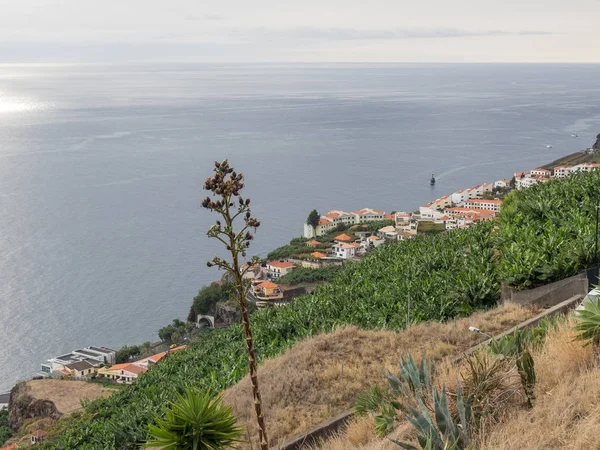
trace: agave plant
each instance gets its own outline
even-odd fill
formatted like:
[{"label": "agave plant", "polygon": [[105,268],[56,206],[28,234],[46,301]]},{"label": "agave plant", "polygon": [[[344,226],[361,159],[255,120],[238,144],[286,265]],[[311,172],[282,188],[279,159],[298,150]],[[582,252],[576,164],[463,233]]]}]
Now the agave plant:
[{"label": "agave plant", "polygon": [[144,447],[156,447],[167,450],[220,450],[230,448],[240,442],[241,428],[236,425],[236,419],[232,412],[232,408],[222,404],[222,397],[217,397],[214,401],[209,393],[203,395],[193,390],[189,389],[178,395],[176,400],[172,402],[166,412],[165,417],[156,416],[156,425],[148,426],[148,432],[154,438],[145,442]]},{"label": "agave plant", "polygon": [[600,343],[600,306],[598,298],[591,298],[583,303],[583,308],[576,311],[575,317],[577,321],[573,328],[574,330],[579,332],[576,339],[585,340],[597,347]]},{"label": "agave plant", "polygon": [[[460,383],[457,383],[457,398],[456,403],[460,420],[456,424],[449,409],[445,387],[441,393],[434,388],[432,392],[435,413],[433,417],[423,402],[422,396],[417,396],[418,409],[409,405],[409,413],[405,416],[407,420],[417,431],[419,443],[423,449],[442,450],[450,449],[463,450],[472,448],[469,435],[470,431],[471,413],[470,402],[463,399]],[[399,447],[408,450],[418,450],[414,445],[393,440]]]}]

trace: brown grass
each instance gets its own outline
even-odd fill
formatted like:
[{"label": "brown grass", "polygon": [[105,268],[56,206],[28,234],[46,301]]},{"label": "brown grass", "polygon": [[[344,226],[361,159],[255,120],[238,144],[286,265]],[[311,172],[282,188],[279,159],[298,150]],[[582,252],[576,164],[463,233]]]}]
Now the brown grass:
[{"label": "brown grass", "polygon": [[[594,357],[594,349],[575,339],[572,329],[573,319],[560,323],[558,327],[550,332],[543,347],[533,354],[537,376],[536,393],[537,400],[533,409],[529,410],[514,403],[509,404],[500,422],[484,429],[479,437],[482,450],[512,450],[516,449],[539,450],[583,450],[600,449],[600,395],[600,369]],[[340,450],[398,450],[389,438],[415,443],[414,432],[402,421],[388,437],[381,438],[368,431],[368,422],[373,427],[372,418],[361,418],[351,422],[346,430],[317,448]],[[438,367],[437,383],[454,383],[464,372],[464,362],[459,368],[444,364]],[[364,437],[358,444],[354,444],[349,437],[360,432]]]},{"label": "brown grass", "polygon": [[49,400],[53,402],[60,413],[64,414],[68,414],[81,408],[81,401],[84,399],[94,400],[103,397],[109,397],[114,391],[114,389],[107,388],[101,385],[82,381],[73,381],[50,379],[34,380],[26,382],[27,392],[32,398]]},{"label": "brown grass", "polygon": [[[383,371],[390,370],[395,372],[402,354],[409,353],[418,358],[424,350],[432,358],[438,359],[457,354],[485,339],[480,335],[467,331],[470,324],[492,334],[497,334],[540,312],[515,305],[507,305],[482,313],[478,313],[468,318],[456,320],[456,328],[453,323],[424,323],[398,333],[389,331],[365,331],[352,327],[341,328],[332,333],[322,335],[300,342],[283,355],[264,362],[259,368],[259,378],[271,445],[276,445],[353,406],[356,394],[374,384],[384,384]],[[245,377],[241,382],[224,392],[225,402],[232,405],[241,425],[247,430],[247,435],[252,441],[252,448],[258,448],[254,413],[249,378]],[[359,448],[374,436],[363,421],[357,420],[348,430],[346,438],[351,446],[338,448]]]},{"label": "brown grass", "polygon": [[534,355],[538,383],[536,387],[537,402],[533,409],[518,411],[511,418],[492,430],[483,440],[485,449],[504,450],[519,448],[546,450],[583,450],[600,448],[600,435],[597,431],[600,426],[600,370],[595,362],[594,353],[590,346],[585,347],[582,342],[573,340],[574,334],[571,328],[572,322],[565,322],[555,331],[550,334],[543,349]]}]

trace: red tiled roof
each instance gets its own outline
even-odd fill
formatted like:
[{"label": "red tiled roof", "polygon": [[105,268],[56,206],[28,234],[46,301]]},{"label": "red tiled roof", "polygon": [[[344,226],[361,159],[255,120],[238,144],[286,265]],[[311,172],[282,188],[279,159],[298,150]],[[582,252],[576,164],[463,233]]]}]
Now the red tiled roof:
[{"label": "red tiled roof", "polygon": [[391,214],[386,214],[385,216],[384,214],[384,219],[387,220],[391,220],[395,218],[395,215]]},{"label": "red tiled roof", "polygon": [[16,443],[10,443],[0,449],[1,450],[13,450],[18,449],[18,447]]},{"label": "red tiled roof", "polygon": [[324,257],[328,256],[320,252],[315,252],[311,253],[311,256],[315,258],[321,259],[322,258],[326,258]]},{"label": "red tiled roof", "polygon": [[272,282],[268,281],[264,281],[257,286],[257,288],[274,289],[276,289],[280,287],[276,284]]},{"label": "red tiled roof", "polygon": [[352,239],[352,238],[344,233],[342,233],[334,238],[334,240],[343,241],[351,241]]},{"label": "red tiled roof", "polygon": [[337,218],[341,215],[340,214],[335,212],[331,212],[327,214],[324,216],[333,219]]},{"label": "red tiled roof", "polygon": [[324,219],[320,219],[319,221],[319,225],[324,225],[331,224],[332,222],[328,220]]},{"label": "red tiled roof", "polygon": [[306,242],[307,245],[314,246],[322,244],[320,242],[313,239],[314,240],[310,240]]},{"label": "red tiled roof", "polygon": [[360,245],[356,243],[344,243],[339,245],[339,248],[345,249],[356,248],[360,247]]},{"label": "red tiled roof", "polygon": [[289,262],[276,261],[272,261],[267,264],[273,267],[280,268],[287,268],[294,267],[294,264],[293,264]]},{"label": "red tiled roof", "polygon": [[371,240],[382,240],[377,236],[370,236],[366,239]]},{"label": "red tiled roof", "polygon": [[40,429],[37,429],[32,435],[32,436],[37,438],[41,438],[46,436],[46,432]]}]

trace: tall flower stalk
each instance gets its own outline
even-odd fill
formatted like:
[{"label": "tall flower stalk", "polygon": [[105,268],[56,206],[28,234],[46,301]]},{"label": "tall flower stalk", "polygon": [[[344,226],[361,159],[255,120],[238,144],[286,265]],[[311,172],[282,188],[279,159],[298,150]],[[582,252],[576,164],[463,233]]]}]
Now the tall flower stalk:
[{"label": "tall flower stalk", "polygon": [[[212,196],[207,196],[202,202],[203,207],[220,215],[223,219],[218,221],[208,230],[207,235],[223,243],[231,256],[231,262],[216,256],[206,264],[210,267],[215,266],[226,271],[233,282],[235,294],[241,309],[243,323],[248,354],[248,362],[261,450],[267,450],[269,446],[258,380],[254,344],[250,324],[247,305],[247,295],[250,284],[244,280],[244,274],[258,261],[254,257],[245,268],[241,270],[240,259],[247,259],[247,251],[254,237],[250,230],[255,231],[260,226],[260,222],[250,214],[250,198],[243,198],[241,192],[244,186],[242,173],[237,173],[225,159],[222,163],[215,162],[214,176],[207,178],[204,184],[204,189],[211,192]],[[239,218],[243,219],[243,225],[238,231],[234,230],[234,222]]]}]

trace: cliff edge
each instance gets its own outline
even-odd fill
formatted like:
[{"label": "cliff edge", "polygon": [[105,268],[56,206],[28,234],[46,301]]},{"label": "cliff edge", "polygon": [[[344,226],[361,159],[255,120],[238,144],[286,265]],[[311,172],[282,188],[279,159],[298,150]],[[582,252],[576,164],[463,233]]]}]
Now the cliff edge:
[{"label": "cliff edge", "polygon": [[38,418],[50,418],[57,419],[81,408],[82,399],[94,400],[98,398],[110,396],[114,390],[101,385],[87,382],[50,379],[44,380],[34,380],[16,385],[11,391],[9,405],[9,426],[17,431],[27,419]]}]

